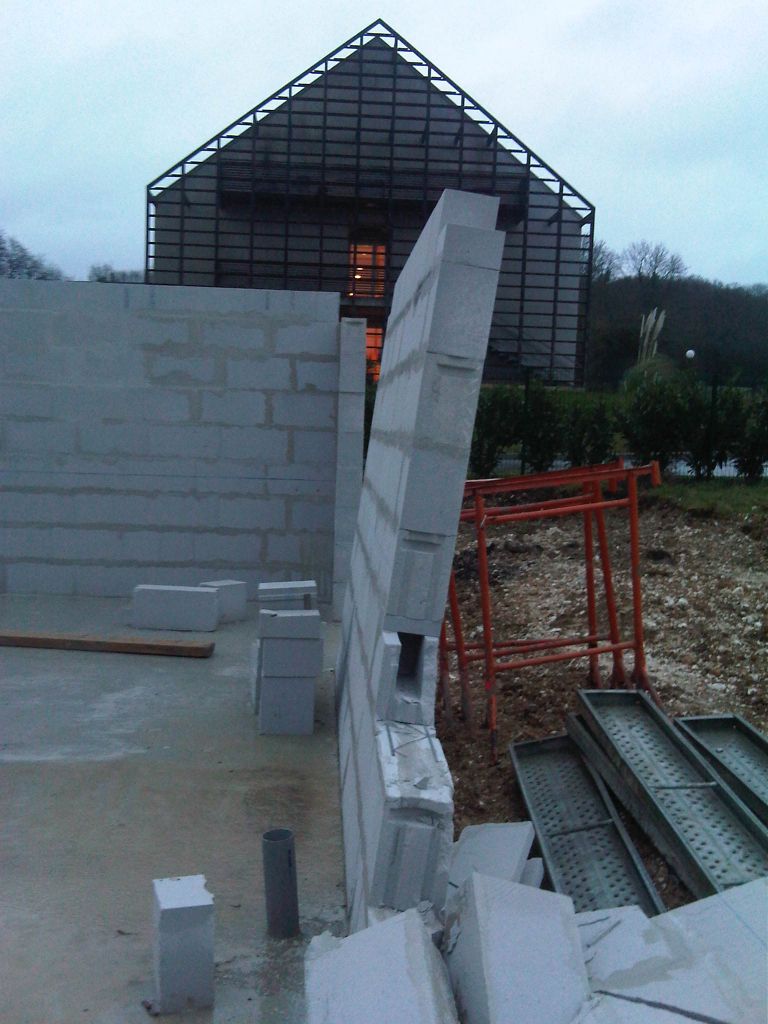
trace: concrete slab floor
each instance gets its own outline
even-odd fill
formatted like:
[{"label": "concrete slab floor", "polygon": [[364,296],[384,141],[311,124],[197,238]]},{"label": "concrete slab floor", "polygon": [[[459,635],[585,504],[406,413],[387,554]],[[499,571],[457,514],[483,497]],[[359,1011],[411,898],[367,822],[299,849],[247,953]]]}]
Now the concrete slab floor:
[{"label": "concrete slab floor", "polygon": [[[216,1009],[183,1018],[195,1024],[303,1023],[303,952],[310,936],[328,928],[343,934],[343,872],[331,678],[325,671],[316,710],[316,733],[309,737],[259,736],[248,698],[249,649],[254,636],[255,605],[246,622],[221,625],[215,634],[184,634],[184,639],[215,640],[214,656],[204,660],[61,651],[0,648],[0,861],[3,881],[0,921],[0,1020],[5,1024],[145,1024],[150,1019],[140,1003],[152,997],[152,879],[171,875],[204,873],[216,904]],[[129,605],[119,599],[0,596],[0,629],[140,635],[127,624]],[[266,939],[261,858],[261,832],[277,826],[295,830],[302,938],[287,942]],[[325,665],[333,664],[335,635],[329,626]],[[146,637],[181,636],[144,630]]]}]

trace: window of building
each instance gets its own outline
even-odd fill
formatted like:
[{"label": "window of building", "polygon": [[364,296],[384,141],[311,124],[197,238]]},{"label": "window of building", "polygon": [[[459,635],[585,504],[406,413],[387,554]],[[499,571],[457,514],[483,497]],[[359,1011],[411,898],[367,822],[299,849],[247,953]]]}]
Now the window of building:
[{"label": "window of building", "polygon": [[367,376],[370,381],[377,382],[380,375],[380,367],[384,333],[384,326],[368,325],[366,331],[366,364]]},{"label": "window of building", "polygon": [[350,274],[348,297],[383,298],[385,293],[386,247],[382,241],[350,241],[349,254]]}]

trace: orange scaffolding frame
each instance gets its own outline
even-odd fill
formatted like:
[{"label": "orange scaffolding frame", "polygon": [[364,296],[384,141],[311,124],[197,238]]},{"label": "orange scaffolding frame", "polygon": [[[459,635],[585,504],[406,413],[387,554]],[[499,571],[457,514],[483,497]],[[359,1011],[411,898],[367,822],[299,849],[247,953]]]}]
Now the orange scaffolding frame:
[{"label": "orange scaffolding frame", "polygon": [[[450,712],[450,653],[456,656],[461,692],[462,714],[469,730],[473,729],[469,670],[471,663],[484,662],[487,719],[493,761],[497,760],[497,676],[501,673],[583,657],[589,659],[590,686],[603,686],[598,662],[601,654],[612,654],[611,687],[631,686],[647,691],[658,705],[659,698],[648,678],[645,655],[640,570],[638,479],[649,476],[652,486],[661,484],[658,462],[627,468],[621,460],[601,465],[575,468],[517,477],[466,481],[460,522],[473,524],[477,543],[482,623],[482,642],[466,643],[456,588],[455,572],[451,573],[447,610],[440,636],[439,686],[444,706]],[[487,528],[493,525],[581,514],[583,521],[588,632],[586,636],[516,640],[495,639],[493,621],[487,545]],[[631,639],[621,640],[605,518],[607,510],[628,508],[633,623]],[[510,504],[487,504],[488,497],[576,487],[576,494]],[[608,634],[598,633],[597,596],[595,567],[595,527],[608,621]],[[628,679],[624,663],[624,651],[634,651],[633,668]],[[448,639],[447,622],[450,618],[454,641]]]}]

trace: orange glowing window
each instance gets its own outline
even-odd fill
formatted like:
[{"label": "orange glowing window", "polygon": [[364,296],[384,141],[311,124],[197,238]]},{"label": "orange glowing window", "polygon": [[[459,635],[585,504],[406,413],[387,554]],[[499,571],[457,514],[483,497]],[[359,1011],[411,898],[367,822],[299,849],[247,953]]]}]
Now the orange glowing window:
[{"label": "orange glowing window", "polygon": [[383,242],[350,242],[349,256],[350,276],[348,297],[369,297],[380,298],[384,297],[385,281],[386,248]]},{"label": "orange glowing window", "polygon": [[380,374],[381,353],[383,345],[384,329],[382,326],[368,326],[366,330],[366,362],[368,379],[374,382],[378,381]]}]

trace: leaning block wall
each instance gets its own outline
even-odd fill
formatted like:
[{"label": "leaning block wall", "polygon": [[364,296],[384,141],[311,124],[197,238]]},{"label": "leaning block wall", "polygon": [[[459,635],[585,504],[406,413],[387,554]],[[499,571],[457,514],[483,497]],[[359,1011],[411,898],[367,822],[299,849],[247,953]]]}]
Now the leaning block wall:
[{"label": "leaning block wall", "polygon": [[433,727],[437,640],[443,615],[479,389],[505,236],[494,229],[498,206],[497,198],[446,191],[417,242],[396,286],[378,388],[342,623],[342,640],[338,665],[340,770],[348,906],[354,931],[368,924],[368,908],[384,906],[403,911],[425,899],[442,909],[452,840],[452,786],[448,767]]},{"label": "leaning block wall", "polygon": [[340,601],[355,518],[350,508],[361,485],[364,376],[364,320],[339,321],[339,296],[321,293],[0,280],[0,591],[125,596],[139,583],[196,586],[202,578],[246,579],[252,597],[259,580],[316,578],[322,602]]}]

